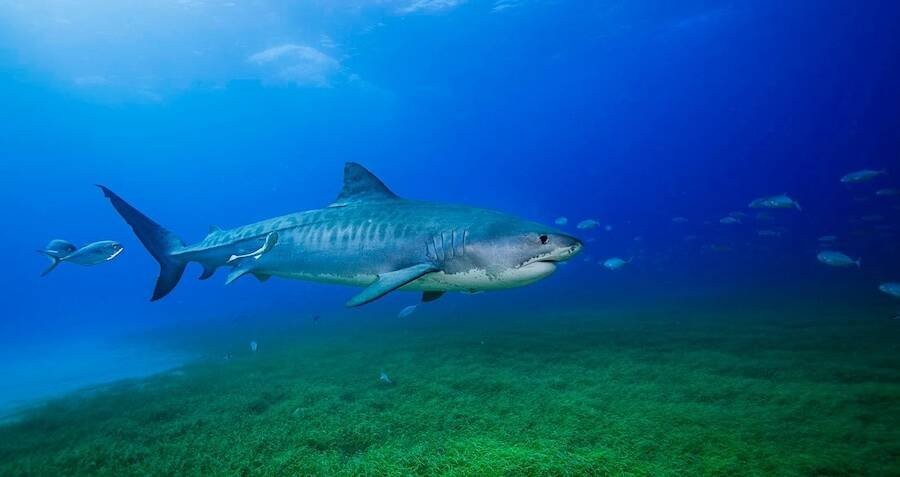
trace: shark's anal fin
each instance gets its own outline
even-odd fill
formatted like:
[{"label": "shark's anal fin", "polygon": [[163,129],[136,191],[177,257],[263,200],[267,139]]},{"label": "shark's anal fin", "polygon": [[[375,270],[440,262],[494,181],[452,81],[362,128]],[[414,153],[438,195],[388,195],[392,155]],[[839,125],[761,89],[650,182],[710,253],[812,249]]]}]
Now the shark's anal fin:
[{"label": "shark's anal fin", "polygon": [[228,259],[227,263],[231,263],[241,259],[253,257],[256,261],[257,260],[270,251],[277,245],[279,236],[277,232],[270,232],[266,237],[265,241],[262,246],[258,249],[248,253],[239,255],[233,255]]},{"label": "shark's anal fin", "polygon": [[442,297],[446,293],[443,291],[426,291],[423,292],[421,301],[424,303],[434,301]]},{"label": "shark's anal fin", "polygon": [[438,270],[438,268],[429,263],[415,265],[410,267],[378,275],[378,278],[370,285],[361,292],[349,300],[346,304],[349,307],[359,306],[368,303],[377,299],[396,289],[401,287],[427,274]]},{"label": "shark's anal fin", "polygon": [[206,280],[212,277],[216,271],[216,267],[210,267],[204,266],[203,272],[202,273],[199,277],[200,280]]}]

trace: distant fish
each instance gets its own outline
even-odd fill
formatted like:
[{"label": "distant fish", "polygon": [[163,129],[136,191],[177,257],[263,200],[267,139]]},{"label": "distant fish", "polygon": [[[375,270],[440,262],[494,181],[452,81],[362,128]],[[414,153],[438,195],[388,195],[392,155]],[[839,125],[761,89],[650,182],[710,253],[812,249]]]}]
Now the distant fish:
[{"label": "distant fish", "polygon": [[776,230],[758,230],[756,234],[760,237],[767,237],[772,238],[779,237],[781,236],[781,232]]},{"label": "distant fish", "polygon": [[837,236],[833,235],[825,235],[818,238],[819,243],[820,242],[834,242],[838,240]]},{"label": "distant fish", "polygon": [[398,318],[404,318],[409,316],[413,314],[416,310],[417,309],[417,305],[411,305],[404,307],[398,314]]},{"label": "distant fish", "polygon": [[900,282],[889,282],[879,285],[879,290],[883,292],[896,298],[900,298]]},{"label": "distant fish", "polygon": [[386,372],[382,370],[381,372],[380,370],[380,375],[379,380],[384,383],[387,384],[393,384],[392,380],[390,378]]},{"label": "distant fish", "polygon": [[881,189],[875,192],[877,196],[885,197],[889,197],[896,196],[900,195],[900,189],[894,188],[884,188],[886,189]]},{"label": "distant fish", "polygon": [[853,184],[867,182],[879,176],[887,173],[886,170],[878,170],[865,169],[853,172],[844,175],[840,180],[841,182],[847,184]]},{"label": "distant fish", "polygon": [[112,241],[101,241],[92,243],[78,249],[72,244],[66,241],[57,239],[49,242],[45,249],[37,251],[51,259],[51,265],[43,272],[41,276],[45,276],[57,267],[62,261],[84,266],[91,266],[110,261],[116,258],[124,249],[119,243]]},{"label": "distant fish", "polygon": [[606,225],[604,228],[605,231],[607,232],[611,232],[613,230],[613,226],[611,225]]},{"label": "distant fish", "polygon": [[258,343],[255,341],[251,341],[249,345],[249,348],[251,352],[256,353],[258,349]]},{"label": "distant fish", "polygon": [[817,260],[822,263],[829,266],[842,268],[855,266],[860,268],[861,264],[861,259],[854,260],[842,252],[828,250],[817,253]]},{"label": "distant fish", "polygon": [[613,257],[608,259],[603,262],[604,267],[609,270],[614,271],[618,270],[622,268],[627,264],[631,262],[631,260],[627,260],[627,261],[617,257]]},{"label": "distant fish", "polygon": [[799,211],[802,210],[801,206],[796,201],[785,194],[772,196],[755,199],[749,203],[748,207],[754,209],[795,209]]},{"label": "distant fish", "polygon": [[568,218],[563,216],[562,216],[555,219],[555,224],[558,225],[562,226],[567,225],[568,222]]},{"label": "distant fish", "polygon": [[745,213],[740,211],[732,211],[727,214],[728,216],[733,217],[739,219],[744,219],[748,217],[748,214]]},{"label": "distant fish", "polygon": [[578,223],[576,227],[579,229],[584,230],[595,229],[600,225],[599,222],[593,219],[585,219]]},{"label": "distant fish", "polygon": [[734,225],[743,223],[739,219],[732,216],[727,216],[720,219],[718,223],[725,225]]},{"label": "distant fish", "polygon": [[679,216],[678,216],[671,218],[671,222],[677,224],[685,224],[689,222],[687,218]]}]

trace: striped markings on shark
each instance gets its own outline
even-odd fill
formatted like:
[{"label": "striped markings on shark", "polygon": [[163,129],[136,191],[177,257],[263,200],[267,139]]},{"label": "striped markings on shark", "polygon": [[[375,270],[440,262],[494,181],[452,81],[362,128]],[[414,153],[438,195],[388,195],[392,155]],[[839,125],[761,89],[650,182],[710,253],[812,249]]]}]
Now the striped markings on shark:
[{"label": "striped markings on shark", "polygon": [[347,163],[344,170],[343,188],[335,201],[325,208],[296,213],[229,230],[213,227],[205,239],[195,245],[186,245],[182,240],[136,209],[106,187],[98,186],[160,265],[160,273],[151,300],[159,300],[174,289],[189,262],[199,262],[204,269],[200,279],[208,279],[221,266],[233,267],[225,283],[229,283],[250,273],[263,282],[272,276],[364,287],[362,291],[348,301],[347,306],[358,306],[375,300],[395,290],[423,291],[423,301],[433,301],[448,291],[475,292],[524,286],[549,276],[555,271],[557,263],[569,259],[582,249],[581,241],[551,227],[492,210],[403,199],[395,194],[379,179],[359,164]]},{"label": "striped markings on shark", "polygon": [[60,264],[64,262],[85,266],[91,266],[111,261],[121,254],[124,249],[118,242],[106,240],[91,243],[80,248],[65,240],[55,239],[50,241],[46,247],[37,251],[50,259],[51,264],[40,276],[46,276]]}]

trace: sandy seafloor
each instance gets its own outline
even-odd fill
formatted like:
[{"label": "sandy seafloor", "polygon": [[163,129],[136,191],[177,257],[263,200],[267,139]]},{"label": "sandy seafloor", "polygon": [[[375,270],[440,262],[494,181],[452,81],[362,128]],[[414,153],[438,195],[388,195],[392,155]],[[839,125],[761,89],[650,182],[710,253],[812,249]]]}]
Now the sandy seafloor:
[{"label": "sandy seafloor", "polygon": [[[857,307],[805,299],[753,299],[735,296],[553,310],[552,306],[528,313],[454,312],[440,306],[418,311],[409,318],[323,315],[319,321],[290,314],[214,322],[188,330],[175,328],[144,337],[148,342],[200,358],[164,373],[87,388],[37,406],[0,427],[0,475],[397,475],[420,474],[479,475],[900,475],[900,324],[887,306]],[[252,336],[260,345],[255,355],[246,346]],[[382,369],[394,380],[391,385],[378,380]]]}]

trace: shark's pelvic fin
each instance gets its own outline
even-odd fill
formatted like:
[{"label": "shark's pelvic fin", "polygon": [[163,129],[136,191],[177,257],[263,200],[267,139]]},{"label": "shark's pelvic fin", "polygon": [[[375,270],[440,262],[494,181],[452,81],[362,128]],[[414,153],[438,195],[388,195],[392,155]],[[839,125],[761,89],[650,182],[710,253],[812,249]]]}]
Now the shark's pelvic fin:
[{"label": "shark's pelvic fin", "polygon": [[438,270],[438,268],[429,263],[415,265],[410,267],[378,275],[378,278],[370,285],[361,292],[349,300],[346,304],[349,307],[359,306],[368,303],[377,299],[396,289],[401,287],[427,274]]},{"label": "shark's pelvic fin", "polygon": [[248,262],[249,263],[243,263],[232,270],[228,275],[226,281],[226,285],[230,284],[244,275],[251,274],[261,282],[267,281],[272,276],[264,273],[258,273],[253,271],[253,264]]},{"label": "shark's pelvic fin", "polygon": [[399,198],[379,179],[364,167],[354,162],[347,162],[344,169],[343,189],[334,202],[328,207],[339,207],[358,202],[367,201],[394,200]]},{"label": "shark's pelvic fin", "polygon": [[225,283],[227,286],[239,278],[247,274],[252,272],[252,268],[249,266],[237,266],[229,272]]},{"label": "shark's pelvic fin", "polygon": [[442,291],[426,291],[423,292],[421,301],[424,303],[434,301],[442,297],[446,292]]},{"label": "shark's pelvic fin", "polygon": [[267,253],[272,250],[277,243],[279,237],[277,232],[270,232],[266,237],[264,244],[258,249],[247,254],[233,255],[228,259],[227,263],[231,263],[238,260],[251,257],[257,260]]}]

